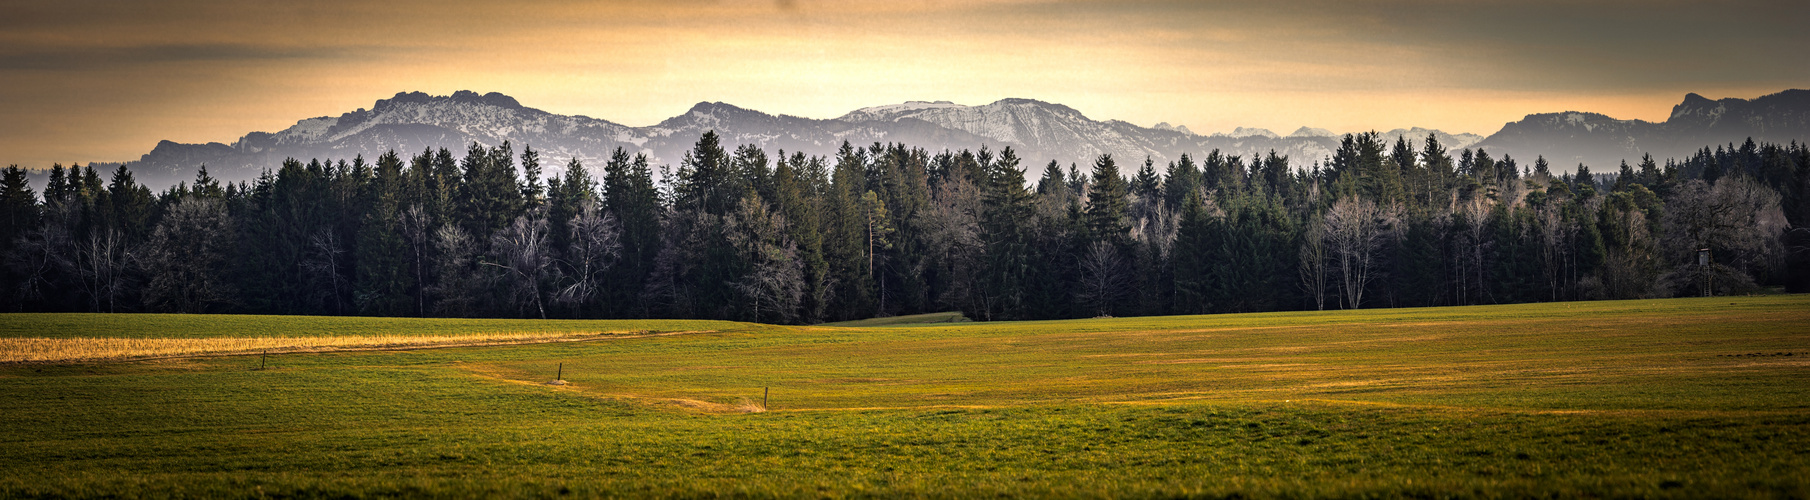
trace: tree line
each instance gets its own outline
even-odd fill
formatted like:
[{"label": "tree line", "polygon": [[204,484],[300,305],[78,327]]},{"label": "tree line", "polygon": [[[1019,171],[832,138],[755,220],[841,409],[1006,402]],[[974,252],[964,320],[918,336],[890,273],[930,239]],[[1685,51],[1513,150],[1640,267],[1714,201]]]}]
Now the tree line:
[{"label": "tree line", "polygon": [[1480,150],[1447,151],[1435,137],[1389,143],[1373,132],[1345,136],[1335,154],[1302,169],[1274,153],[1249,159],[1213,151],[1161,165],[1098,156],[1088,168],[1049,161],[1033,183],[1013,149],[929,152],[902,144],[844,145],[832,157],[768,152],[749,144],[729,150],[707,131],[674,169],[617,148],[597,178],[575,159],[548,177],[534,149],[472,144],[461,158],[446,149],[329,162],[288,160],[254,181],[220,184],[202,166],[195,180],[154,194],[121,165],[106,178],[92,168],[53,166],[41,198],[15,165],[0,180],[0,294],[5,310],[578,318],[710,318],[780,323],[807,323],[950,310],[989,320],[1455,305],[1750,293],[1768,286],[1803,292],[1810,283],[1810,146],[1733,143],[1660,165],[1650,156],[1612,172],[1562,171],[1538,157],[1530,166]]}]

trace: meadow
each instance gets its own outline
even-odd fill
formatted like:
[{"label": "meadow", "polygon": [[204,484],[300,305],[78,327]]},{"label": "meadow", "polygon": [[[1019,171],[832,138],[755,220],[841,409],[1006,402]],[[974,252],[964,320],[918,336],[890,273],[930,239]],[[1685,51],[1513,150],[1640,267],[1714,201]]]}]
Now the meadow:
[{"label": "meadow", "polygon": [[[140,315],[0,315],[0,342],[23,339],[190,339],[484,336],[530,332],[578,341],[377,350],[199,355],[0,363],[0,497],[363,497],[367,496],[896,497],[1417,497],[1806,498],[1810,490],[1810,295],[1026,322],[957,322],[949,315],[826,326],[784,326],[702,321],[535,321]],[[560,372],[568,385],[546,385]]]}]

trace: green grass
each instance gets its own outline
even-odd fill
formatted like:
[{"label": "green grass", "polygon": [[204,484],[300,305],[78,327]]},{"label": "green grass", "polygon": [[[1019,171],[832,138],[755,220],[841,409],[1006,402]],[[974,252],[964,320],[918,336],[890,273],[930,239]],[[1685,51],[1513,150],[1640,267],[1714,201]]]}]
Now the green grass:
[{"label": "green grass", "polygon": [[[920,324],[885,327],[788,327],[732,323],[638,322],[636,330],[715,332],[570,344],[275,356],[262,372],[253,356],[117,363],[0,366],[0,497],[101,496],[591,496],[1252,497],[1807,497],[1810,488],[1810,295],[1758,297],[1007,323]],[[265,318],[265,335],[339,328],[451,330],[496,327],[531,331],[542,322]],[[0,332],[49,327],[35,336],[95,336],[86,329],[165,335],[124,315],[0,316]],[[229,336],[247,317],[166,316],[165,324]],[[771,387],[770,412],[744,414],[730,409],[745,399],[758,404],[764,387]],[[563,362],[568,387],[541,386]],[[613,328],[625,322],[569,322],[558,328]]]},{"label": "green grass", "polygon": [[820,326],[849,327],[872,327],[918,325],[930,323],[960,323],[973,321],[957,311],[950,312],[928,313],[912,315],[892,316],[840,322],[826,323]]},{"label": "green grass", "polygon": [[47,338],[99,337],[134,338],[288,337],[329,336],[415,335],[432,336],[505,332],[588,332],[681,331],[735,329],[744,324],[717,321],[675,320],[613,320],[609,321],[490,319],[331,317],[248,315],[120,314],[34,313],[0,315],[0,338],[42,337]]}]

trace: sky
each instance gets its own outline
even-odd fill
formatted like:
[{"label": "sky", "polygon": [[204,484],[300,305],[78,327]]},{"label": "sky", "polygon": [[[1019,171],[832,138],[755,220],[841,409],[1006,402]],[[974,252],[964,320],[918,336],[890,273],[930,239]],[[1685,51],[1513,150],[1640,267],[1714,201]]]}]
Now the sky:
[{"label": "sky", "polygon": [[1487,135],[1532,112],[1594,111],[1618,118],[1662,121],[1686,93],[1748,99],[1810,84],[1810,1],[1544,0],[1293,0],[1261,1],[939,0],[862,1],[768,0],[567,1],[177,0],[172,1],[0,0],[0,163],[24,166],[134,160],[161,141],[230,143],[249,131],[280,131],[301,119],[347,113],[403,91],[503,93],[530,107],[644,127],[683,113],[698,101],[719,101],[770,113],[829,119],[859,108],[915,100],[946,100],[975,106],[1014,96],[1065,104],[1097,120],[1116,119],[1147,126],[1166,121],[1203,133],[1258,126],[1286,134],[1303,125],[1343,132],[1422,127]]}]

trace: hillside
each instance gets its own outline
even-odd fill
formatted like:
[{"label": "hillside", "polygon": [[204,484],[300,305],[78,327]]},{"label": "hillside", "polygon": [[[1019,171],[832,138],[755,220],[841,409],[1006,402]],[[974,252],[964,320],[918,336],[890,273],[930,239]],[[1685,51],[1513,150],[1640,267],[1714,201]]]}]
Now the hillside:
[{"label": "hillside", "polygon": [[1557,168],[1567,168],[1583,163],[1600,172],[1611,171],[1624,160],[1634,165],[1647,153],[1662,163],[1668,158],[1681,159],[1704,147],[1738,145],[1750,138],[1757,142],[1783,144],[1810,140],[1810,90],[1787,90],[1753,99],[1728,98],[1711,100],[1694,93],[1688,94],[1674,107],[1666,121],[1657,123],[1640,120],[1620,120],[1602,114],[1576,111],[1531,114],[1522,120],[1509,123],[1477,145],[1495,154],[1508,154],[1526,161],[1542,155]]}]

